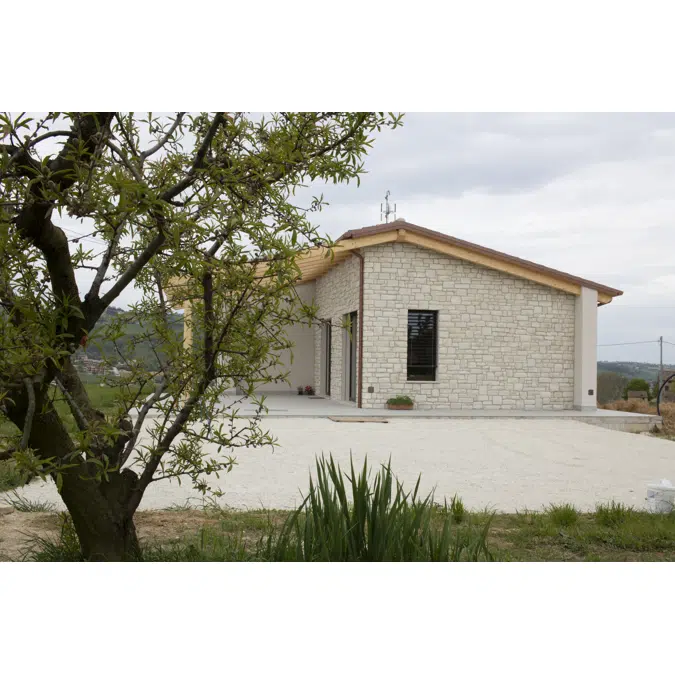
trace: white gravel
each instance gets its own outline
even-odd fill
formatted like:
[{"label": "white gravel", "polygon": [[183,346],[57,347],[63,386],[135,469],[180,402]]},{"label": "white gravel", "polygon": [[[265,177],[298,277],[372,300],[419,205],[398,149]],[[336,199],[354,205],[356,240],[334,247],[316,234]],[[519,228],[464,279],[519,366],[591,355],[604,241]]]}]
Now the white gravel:
[{"label": "white gravel", "polygon": [[[593,510],[597,503],[612,499],[643,508],[647,483],[667,477],[675,482],[675,442],[611,430],[574,421],[527,419],[397,419],[385,423],[337,423],[324,418],[270,418],[264,423],[279,440],[280,448],[240,451],[235,468],[218,481],[224,491],[223,505],[238,508],[289,508],[295,506],[308,485],[308,475],[316,454],[331,453],[346,469],[351,451],[358,467],[366,455],[373,467],[391,458],[395,474],[410,488],[421,472],[423,491],[435,488],[437,501],[459,494],[469,509],[493,508],[505,512],[527,509],[538,510],[552,503],[571,502],[584,511]],[[200,499],[187,483],[161,481],[150,486],[140,508],[160,509]],[[20,491],[26,498],[47,500],[60,504],[54,484],[37,481]]]}]

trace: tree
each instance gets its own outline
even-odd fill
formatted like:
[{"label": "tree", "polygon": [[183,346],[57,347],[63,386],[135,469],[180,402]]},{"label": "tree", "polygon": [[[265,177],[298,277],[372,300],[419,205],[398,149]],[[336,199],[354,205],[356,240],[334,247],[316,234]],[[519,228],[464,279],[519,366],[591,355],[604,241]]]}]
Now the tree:
[{"label": "tree", "polygon": [[[12,457],[23,470],[54,479],[77,532],[86,560],[130,560],[140,555],[133,517],[150,483],[172,477],[191,479],[198,491],[209,491],[208,475],[232,469],[236,447],[270,445],[274,440],[260,428],[260,418],[239,419],[234,409],[217,409],[222,393],[236,381],[252,397],[257,384],[281,379],[279,351],[291,346],[283,331],[288,322],[315,320],[315,308],[299,301],[293,287],[300,277],[295,258],[311,247],[332,245],[309,219],[325,205],[322,196],[300,205],[296,191],[314,181],[350,182],[361,177],[364,159],[378,130],[400,126],[402,116],[382,113],[284,113],[255,118],[241,113],[177,113],[167,118],[101,111],[97,113],[50,113],[40,118],[0,115],[0,305],[0,412],[14,424],[17,436],[1,456]],[[133,343],[120,347],[115,360],[127,361],[131,375],[118,390],[116,414],[106,416],[94,407],[72,362],[73,355],[91,340],[119,341],[128,320],[137,321],[156,352],[155,366],[133,359]],[[138,298],[125,314],[98,321],[123,291],[134,288]],[[184,327],[196,336],[193,349],[186,349],[170,309],[188,304]],[[59,397],[65,400],[78,430],[72,434],[54,404]],[[86,224],[86,236],[67,237],[68,220]],[[209,452],[205,444],[214,444],[218,452]]]},{"label": "tree", "polygon": [[618,373],[607,371],[597,373],[597,399],[600,404],[608,403],[623,398],[625,392],[628,379],[622,375]]},{"label": "tree", "polygon": [[628,391],[645,391],[647,394],[648,399],[651,393],[651,389],[649,383],[645,380],[641,378],[634,378],[629,381],[625,387],[624,395],[627,396]]}]

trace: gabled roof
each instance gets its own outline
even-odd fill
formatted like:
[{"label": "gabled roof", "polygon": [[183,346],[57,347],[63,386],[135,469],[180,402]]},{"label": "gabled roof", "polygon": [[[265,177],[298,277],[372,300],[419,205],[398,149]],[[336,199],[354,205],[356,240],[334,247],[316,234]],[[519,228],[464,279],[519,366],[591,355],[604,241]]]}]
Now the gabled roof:
[{"label": "gabled roof", "polygon": [[309,281],[322,275],[350,255],[350,251],[384,243],[400,242],[412,244],[476,264],[493,269],[576,295],[581,294],[581,286],[597,290],[599,304],[607,304],[616,296],[622,295],[622,291],[585,279],[466,241],[406,222],[400,219],[393,222],[347,231],[335,242],[332,259],[327,249],[314,249],[300,256],[297,262],[301,270],[303,282]]}]

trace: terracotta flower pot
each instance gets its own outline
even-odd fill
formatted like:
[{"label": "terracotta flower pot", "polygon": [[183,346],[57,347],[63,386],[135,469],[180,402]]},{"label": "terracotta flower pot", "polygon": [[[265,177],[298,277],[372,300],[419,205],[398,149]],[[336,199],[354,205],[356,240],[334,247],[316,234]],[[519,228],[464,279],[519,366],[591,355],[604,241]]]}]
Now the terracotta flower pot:
[{"label": "terracotta flower pot", "polygon": [[391,410],[412,410],[414,404],[391,404],[387,403],[387,408]]}]

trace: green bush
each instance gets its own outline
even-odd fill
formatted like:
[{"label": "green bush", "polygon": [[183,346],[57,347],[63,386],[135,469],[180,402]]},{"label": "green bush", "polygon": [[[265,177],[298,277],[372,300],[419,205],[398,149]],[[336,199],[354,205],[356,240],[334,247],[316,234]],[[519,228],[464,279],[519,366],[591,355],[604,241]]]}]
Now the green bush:
[{"label": "green bush", "polygon": [[367,460],[358,474],[350,460],[350,474],[343,473],[331,456],[328,460],[322,457],[316,463],[316,483],[310,478],[310,491],[302,504],[286,521],[279,532],[269,534],[260,556],[266,560],[287,561],[379,561],[448,561],[493,559],[486,544],[490,520],[480,529],[453,527],[452,513],[446,505],[438,510],[433,503],[433,492],[422,499],[419,495],[419,477],[412,492],[407,492],[394,477],[389,463],[381,468],[371,483]]},{"label": "green bush", "polygon": [[414,403],[411,397],[404,395],[398,395],[398,396],[387,399],[387,404],[396,405],[413,405]]},{"label": "green bush", "polygon": [[628,391],[643,391],[647,392],[648,398],[651,398],[651,388],[649,384],[646,380],[639,378],[634,378],[629,381],[624,390],[624,399],[627,399]]}]

